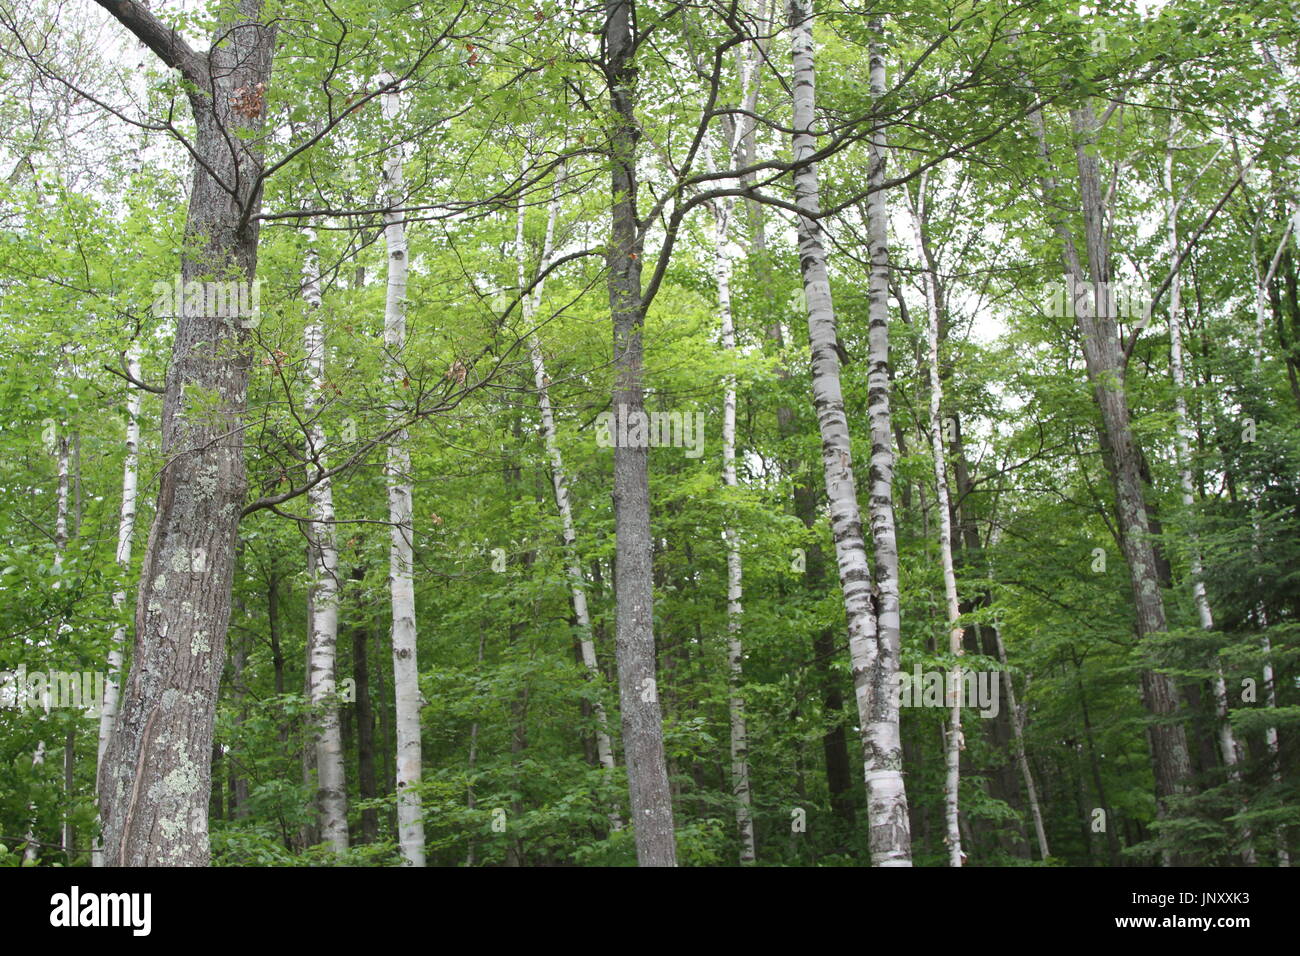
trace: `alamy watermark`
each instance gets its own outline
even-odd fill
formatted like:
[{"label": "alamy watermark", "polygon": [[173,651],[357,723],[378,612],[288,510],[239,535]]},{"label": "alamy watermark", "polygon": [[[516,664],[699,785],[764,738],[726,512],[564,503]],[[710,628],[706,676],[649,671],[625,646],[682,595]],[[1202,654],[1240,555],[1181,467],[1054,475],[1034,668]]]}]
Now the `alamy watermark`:
[{"label": "alamy watermark", "polygon": [[1097,282],[1080,282],[1073,276],[1067,276],[1064,281],[1047,285],[1044,307],[1047,314],[1056,317],[1108,317],[1133,319],[1144,326],[1149,319],[1152,297],[1149,284],[1143,281]]},{"label": "alamy watermark", "polygon": [[87,927],[129,927],[135,937],[150,936],[152,899],[151,893],[145,892],[116,893],[106,892],[82,892],[78,885],[72,885],[68,893],[56,893],[50,897],[51,912],[48,920],[52,927],[68,928]]},{"label": "alamy watermark", "polygon": [[87,716],[98,718],[104,694],[105,674],[101,672],[28,671],[24,663],[15,671],[0,671],[0,709],[34,710],[71,709],[85,710]]},{"label": "alamy watermark", "polygon": [[154,298],[152,309],[155,316],[160,318],[201,317],[238,320],[243,328],[256,328],[260,322],[260,300],[262,279],[249,281],[237,280],[208,281],[192,280],[184,283],[179,276],[173,282],[155,281],[152,292]]},{"label": "alamy watermark", "polygon": [[918,662],[910,674],[900,670],[893,675],[896,697],[899,707],[949,707],[954,695],[963,707],[977,709],[982,718],[996,717],[1000,711],[1000,673],[995,671],[961,670],[961,687],[954,687],[952,670],[923,671]]},{"label": "alamy watermark", "polygon": [[596,419],[596,442],[599,447],[645,448],[652,447],[675,447],[685,449],[685,457],[694,459],[702,457],[704,449],[704,412],[647,412],[629,409],[626,405],[618,404],[613,411],[601,412]]}]

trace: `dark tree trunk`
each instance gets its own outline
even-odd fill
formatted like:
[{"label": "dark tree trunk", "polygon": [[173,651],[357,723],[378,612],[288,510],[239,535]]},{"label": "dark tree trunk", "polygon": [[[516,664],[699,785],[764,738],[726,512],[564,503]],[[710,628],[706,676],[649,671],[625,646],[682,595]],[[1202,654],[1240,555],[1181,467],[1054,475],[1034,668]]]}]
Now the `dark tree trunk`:
[{"label": "dark tree trunk", "polygon": [[[1080,285],[1094,282],[1092,306],[1075,309],[1075,318],[1090,381],[1104,431],[1102,454],[1108,458],[1116,497],[1120,541],[1130,575],[1139,637],[1141,641],[1168,630],[1160,582],[1160,562],[1152,541],[1141,449],[1134,434],[1125,388],[1126,360],[1115,319],[1101,284],[1112,281],[1099,163],[1095,143],[1098,122],[1090,105],[1070,109],[1079,189],[1078,205],[1083,221],[1087,272],[1079,256],[1073,234],[1060,215],[1061,201],[1053,176],[1043,177],[1044,197],[1054,229],[1062,244],[1062,259],[1067,276]],[[1172,801],[1192,788],[1192,768],[1177,686],[1173,678],[1157,669],[1159,662],[1150,656],[1140,676],[1142,699],[1152,718],[1148,731],[1160,816],[1168,816]],[[1050,165],[1051,159],[1043,116],[1038,111],[1033,114],[1041,159]],[[1170,853],[1165,862],[1183,862]]]},{"label": "dark tree trunk", "polygon": [[[663,744],[662,721],[656,681],[653,621],[652,549],[648,479],[648,449],[615,442],[614,463],[616,642],[624,748],[638,861],[642,866],[676,866],[672,803]],[[603,65],[613,110],[610,138],[612,218],[608,260],[608,283],[613,326],[613,358],[617,376],[612,399],[615,414],[624,417],[644,412],[642,331],[644,320],[641,280],[642,247],[637,214],[636,154],[639,129],[635,115],[637,71],[634,65],[633,0],[606,0],[603,36],[605,57]]]},{"label": "dark tree trunk", "polygon": [[1096,745],[1095,738],[1082,677],[1081,661],[1074,657],[1076,686],[1078,690],[1087,753],[1091,775],[1098,802],[1104,813],[1105,832],[1111,867],[1119,867],[1123,865],[1117,833],[1115,828],[1118,822],[1106,797]]},{"label": "dark tree trunk", "polygon": [[[183,315],[177,319],[172,358],[166,375],[161,436],[162,469],[155,514],[140,575],[132,667],[103,763],[100,791],[105,866],[208,865],[208,819],[213,731],[231,601],[237,527],[244,505],[243,418],[247,403],[248,334],[238,316]],[[101,0],[101,5],[192,84],[190,99],[196,126],[193,141],[197,157],[181,264],[181,281],[253,280],[256,270],[262,163],[256,137],[263,124],[262,94],[270,78],[275,28],[260,24],[261,0],[242,0],[214,37],[214,48],[199,56],[138,2]],[[186,406],[203,395],[202,413]]]}]

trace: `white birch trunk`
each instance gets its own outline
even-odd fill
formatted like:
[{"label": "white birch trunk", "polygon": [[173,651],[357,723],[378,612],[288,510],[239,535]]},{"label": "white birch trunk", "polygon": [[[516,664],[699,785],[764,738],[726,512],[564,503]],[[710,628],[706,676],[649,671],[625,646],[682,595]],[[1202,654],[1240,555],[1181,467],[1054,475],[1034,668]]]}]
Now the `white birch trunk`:
[{"label": "white birch trunk", "polygon": [[[728,574],[727,614],[731,775],[740,843],[739,861],[742,866],[756,862],[756,851],[752,811],[753,800],[748,755],[748,735],[743,693],[743,566],[738,533],[728,516],[724,525]],[[714,222],[715,253],[714,263],[722,346],[730,359],[735,356],[735,332],[731,297],[732,259],[728,240],[734,201],[729,197],[720,197],[707,204]],[[736,378],[731,373],[724,377],[723,480],[726,488],[738,487],[735,464]],[[725,115],[722,119],[724,162],[742,167],[754,144],[755,122],[746,116],[735,119]],[[754,81],[758,62],[762,55],[761,42],[748,43],[738,65],[742,107],[751,115],[756,109],[758,86]],[[717,172],[711,142],[704,147],[703,160],[708,173]],[[736,184],[731,176],[713,182],[714,187],[725,188]],[[695,59],[697,69],[706,69],[701,59]],[[765,17],[764,11],[758,11],[759,20]]]},{"label": "white birch trunk", "polygon": [[[308,593],[309,653],[308,694],[312,707],[318,806],[321,838],[337,853],[344,853],[349,846],[344,763],[336,685],[336,660],[339,590],[335,519],[331,480],[327,476],[308,491],[309,514],[308,539],[312,555],[312,578]],[[304,340],[307,385],[304,402],[308,469],[325,469],[325,435],[320,419],[324,406],[326,351],[314,230],[305,231],[309,244],[304,265],[304,296],[308,306]]]},{"label": "white birch trunk", "polygon": [[946,738],[945,814],[946,834],[950,866],[961,867],[965,856],[962,850],[959,813],[960,755],[964,747],[962,727],[962,670],[959,659],[964,655],[963,630],[957,623],[960,616],[960,602],[956,584],[953,554],[949,487],[946,473],[942,429],[942,383],[940,373],[940,317],[935,275],[927,260],[922,231],[922,221],[928,176],[922,175],[916,201],[907,203],[917,260],[920,265],[926,307],[930,389],[929,412],[929,428],[937,497],[938,529],[947,623],[949,628],[949,651],[955,660],[949,671],[946,703],[949,710],[949,723]]},{"label": "white birch trunk", "polygon": [[[479,723],[477,719],[471,725],[468,765],[469,783],[467,787],[467,809],[472,810],[476,809],[477,803],[473,780],[477,761],[479,727]],[[471,867],[475,865],[475,854],[476,846],[475,837],[471,835],[469,841],[465,867]],[[480,636],[476,661],[480,672],[483,660],[486,641],[486,631],[481,631]]]},{"label": "white birch trunk", "polygon": [[[1253,353],[1253,368],[1257,374],[1262,364],[1264,330],[1266,322],[1266,307],[1267,287],[1277,267],[1295,221],[1293,216],[1289,221],[1275,254],[1266,273],[1261,275],[1256,245],[1252,244],[1252,264],[1256,281],[1255,298],[1255,345]],[[1277,708],[1274,671],[1271,658],[1271,642],[1266,632],[1267,620],[1262,606],[1259,610],[1262,648],[1264,652],[1263,673],[1265,698],[1268,708]],[[1280,743],[1276,725],[1269,725],[1265,730],[1265,740],[1271,766],[1271,775],[1275,783],[1281,784]],[[1290,861],[1284,827],[1278,827],[1275,832],[1278,862],[1278,867],[1290,867]],[[1257,539],[1260,533],[1257,516],[1254,520],[1254,532]]]},{"label": "white birch trunk", "polygon": [[[1181,274],[1175,271],[1169,287],[1169,322],[1171,374],[1175,393],[1176,443],[1182,506],[1190,512],[1195,504],[1191,457],[1191,429],[1186,398],[1186,386],[1181,325]],[[1242,778],[1240,766],[1245,756],[1235,737],[1229,718],[1228,694],[1221,662],[1216,658],[1212,682],[1218,728],[1218,744],[1229,778],[1238,785]],[[1171,123],[1163,170],[1170,265],[1175,265],[1179,249],[1177,222],[1178,205],[1174,192],[1173,165],[1173,147],[1179,126],[1175,117]],[[1194,602],[1201,628],[1208,631],[1214,630],[1214,619],[1203,578],[1203,569],[1199,545],[1194,536],[1191,542],[1189,566]],[[1246,866],[1257,864],[1250,827],[1243,824],[1240,828],[1242,861]]]},{"label": "white birch trunk", "polygon": [[[386,475],[388,491],[390,535],[390,588],[392,608],[392,645],[394,673],[396,750],[396,785],[398,805],[399,844],[405,866],[425,866],[425,850],[421,800],[418,790],[422,771],[419,680],[413,574],[413,490],[407,432],[403,428],[388,445]],[[404,384],[403,353],[406,337],[405,298],[409,262],[403,213],[387,212],[384,217],[388,266],[384,329],[388,384],[396,406]],[[392,147],[383,172],[389,206],[402,202],[403,176],[401,148]],[[386,93],[383,98],[384,117],[392,120],[400,110],[398,93]]]},{"label": "white birch trunk", "polygon": [[[36,862],[38,853],[35,830],[35,814],[34,805],[29,805],[30,822],[25,836],[26,844],[21,865],[26,866]],[[33,769],[44,765],[46,749],[45,741],[40,740],[34,753],[32,763]]]},{"label": "white birch trunk", "polygon": [[[605,681],[596,656],[584,576],[576,549],[576,527],[567,488],[567,475],[558,441],[554,416],[549,394],[549,383],[540,338],[535,327],[536,317],[545,282],[543,278],[521,301],[522,317],[530,335],[529,348],[539,406],[544,442],[551,465],[554,499],[561,518],[566,564],[575,616],[578,626],[582,662],[590,678],[601,690],[592,703],[597,722],[596,741],[599,763],[604,770],[613,771],[615,765],[603,692]],[[554,235],[559,208],[559,192],[563,177],[562,169],[554,181],[542,254],[538,269],[539,276],[547,268],[553,255]],[[516,232],[516,251],[520,292],[526,287],[524,231],[525,206],[520,202]],[[609,817],[614,829],[620,829],[622,824],[617,812]]]},{"label": "white birch trunk", "polygon": [[[741,841],[739,861],[742,865],[752,864],[756,857],[748,751],[748,738],[742,692],[743,670],[742,617],[743,571],[738,532],[729,522],[724,530],[727,552],[728,583],[727,602],[727,630],[728,634],[730,743],[733,795],[736,800],[736,818]],[[735,356],[735,334],[731,298],[732,262],[728,246],[731,203],[723,201],[715,206],[715,266],[722,346],[729,358]],[[724,379],[724,410],[722,436],[724,485],[731,490],[737,487],[736,456],[736,377],[729,373]]]},{"label": "white birch trunk", "polygon": [[[133,537],[136,517],[139,457],[140,416],[143,392],[134,385],[129,385],[127,401],[127,425],[116,558],[124,582],[130,571]],[[121,675],[124,658],[126,627],[120,624],[114,632],[108,653],[103,699],[101,703],[97,756],[97,779],[119,707]],[[133,341],[128,349],[126,359],[128,374],[137,381],[141,380],[139,343]],[[128,596],[124,585],[114,592],[112,602],[115,611],[120,611]],[[101,840],[96,836],[92,853],[92,866],[99,867],[103,861]]]},{"label": "white birch trunk", "polygon": [[[127,402],[127,425],[116,560],[124,580],[130,569],[137,504],[140,418],[143,391],[133,385],[129,387]],[[108,654],[108,668],[101,707],[98,747],[97,768],[101,763],[118,710],[120,695],[120,680],[126,629],[123,624],[115,630]],[[127,373],[139,382],[141,378],[139,343],[133,341],[127,353]],[[119,610],[126,601],[127,593],[124,587],[115,591],[112,598],[114,609]],[[95,865],[99,865],[100,851],[95,851]]]},{"label": "white birch trunk", "polygon": [[[878,687],[893,689],[899,669],[900,647],[899,571],[892,494],[894,464],[890,402],[888,319],[889,254],[888,249],[888,198],[884,188],[887,147],[883,126],[869,138],[869,185],[872,189],[865,205],[872,253],[869,285],[868,406],[871,440],[869,504],[876,562],[875,575],[879,637]],[[867,776],[877,778],[871,786],[873,832],[876,818],[892,820],[893,842],[879,851],[884,859],[910,865],[910,835],[903,777],[898,701],[892,692],[876,703],[877,714],[872,729],[876,766]],[[878,103],[887,92],[883,21],[876,17],[870,22],[869,87],[873,103]],[[877,852],[873,837],[873,856]]]},{"label": "white birch trunk", "polygon": [[[812,389],[822,443],[825,484],[848,628],[850,653],[864,754],[865,778],[869,801],[870,841],[873,866],[910,866],[910,839],[895,688],[897,645],[891,649],[880,634],[852,464],[849,429],[845,413],[836,342],[836,322],[823,245],[817,172],[812,163],[794,172],[796,202],[802,211],[798,221],[799,247],[812,357]],[[792,32],[794,157],[799,162],[815,152],[815,93],[811,3],[807,0],[790,0],[789,15]],[[895,577],[892,616],[897,638],[897,582]]]}]

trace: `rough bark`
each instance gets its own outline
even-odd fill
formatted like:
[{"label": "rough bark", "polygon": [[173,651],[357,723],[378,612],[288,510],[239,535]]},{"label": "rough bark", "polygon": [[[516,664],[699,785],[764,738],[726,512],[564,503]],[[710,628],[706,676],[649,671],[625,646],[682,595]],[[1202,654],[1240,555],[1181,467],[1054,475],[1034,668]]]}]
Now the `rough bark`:
[{"label": "rough bark", "polygon": [[[232,316],[183,315],[178,318],[164,390],[161,450],[165,462],[138,591],[133,662],[102,764],[99,783],[105,865],[205,865],[209,862],[208,817],[213,729],[229,614],[237,528],[246,493],[242,419],[246,407],[249,358],[243,324]],[[182,282],[219,278],[252,281],[256,268],[261,160],[257,135],[263,124],[262,94],[270,78],[275,28],[260,23],[261,0],[240,0],[213,39],[214,47],[200,57],[138,2],[99,2],[167,64],[190,81],[196,162],[181,264]],[[204,398],[204,414],[190,414],[186,392]]]},{"label": "rough bark", "polygon": [[[653,563],[648,480],[648,448],[619,444],[614,450],[616,645],[624,748],[638,860],[641,866],[676,866],[676,854],[671,797],[663,745],[662,719],[656,682],[653,619]],[[616,413],[625,416],[644,412],[642,328],[645,321],[641,282],[642,245],[637,214],[637,145],[640,133],[636,115],[636,78],[632,0],[606,0],[603,67],[613,110],[610,144],[612,216],[607,266],[616,377],[612,399]]]},{"label": "rough bark", "polygon": [[[1080,195],[1078,201],[1084,224],[1088,275],[1081,264],[1071,230],[1055,210],[1048,213],[1061,244],[1065,272],[1077,283],[1096,282],[1092,307],[1074,309],[1094,398],[1101,415],[1120,527],[1120,542],[1130,574],[1139,640],[1166,631],[1166,620],[1141,473],[1141,452],[1132,428],[1124,385],[1125,369],[1123,350],[1104,286],[1111,278],[1098,164],[1093,145],[1096,121],[1090,106],[1071,110]],[[1175,680],[1149,666],[1142,670],[1140,679],[1143,701],[1153,719],[1148,728],[1160,815],[1168,816],[1171,801],[1191,789],[1191,762]],[[1042,161],[1051,166],[1045,123],[1040,110],[1031,115]],[[1050,173],[1042,177],[1044,200],[1050,210],[1066,208]],[[1167,853],[1166,863],[1175,862]]]}]

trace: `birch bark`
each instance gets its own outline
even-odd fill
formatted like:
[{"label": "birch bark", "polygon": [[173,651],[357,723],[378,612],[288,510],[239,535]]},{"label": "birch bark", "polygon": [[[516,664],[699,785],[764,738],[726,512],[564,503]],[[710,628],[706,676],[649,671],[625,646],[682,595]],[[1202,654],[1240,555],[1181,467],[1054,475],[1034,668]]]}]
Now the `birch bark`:
[{"label": "birch bark", "polygon": [[[888,317],[889,252],[888,247],[889,198],[885,190],[887,146],[883,125],[879,125],[869,140],[869,196],[866,203],[871,259],[869,286],[868,406],[871,440],[869,507],[876,563],[874,573],[880,650],[877,671],[872,733],[873,769],[868,770],[873,830],[873,856],[880,854],[883,865],[910,863],[910,838],[906,796],[903,782],[898,703],[893,691],[900,664],[899,568],[892,494],[894,465],[890,395]],[[873,18],[869,23],[872,38],[869,45],[869,87],[873,104],[879,104],[886,94],[887,84],[883,19]],[[876,818],[889,824],[881,827],[879,848],[874,835],[877,831]]]},{"label": "birch bark", "polygon": [[[1295,223],[1294,214],[1290,219],[1275,253],[1266,272],[1262,276],[1256,244],[1252,244],[1252,265],[1256,281],[1255,310],[1255,339],[1252,360],[1254,371],[1258,374],[1262,364],[1264,330],[1266,323],[1266,311],[1267,288],[1276,270]],[[1261,645],[1264,653],[1263,672],[1265,700],[1270,710],[1277,707],[1274,670],[1271,653],[1271,641],[1267,633],[1267,618],[1262,607],[1258,611],[1261,630]],[[1275,783],[1281,784],[1280,742],[1276,725],[1271,724],[1265,728],[1265,741],[1271,767],[1271,776]],[[1279,826],[1275,832],[1276,850],[1279,867],[1290,868],[1290,860],[1285,829]],[[1254,520],[1255,538],[1261,533],[1257,516]]]},{"label": "birch bark", "polygon": [[[1169,288],[1169,320],[1171,377],[1174,384],[1176,445],[1182,506],[1189,512],[1195,503],[1191,458],[1191,429],[1187,403],[1181,320],[1181,275],[1175,272]],[[1216,658],[1214,675],[1212,679],[1220,753],[1230,780],[1239,785],[1242,779],[1240,766],[1245,756],[1235,737],[1229,718],[1229,701],[1221,661]],[[1179,250],[1177,219],[1178,203],[1175,195],[1173,174],[1174,144],[1179,129],[1177,119],[1172,118],[1163,165],[1168,244],[1171,265],[1175,265]],[[1194,536],[1190,542],[1190,572],[1193,598],[1201,628],[1207,631],[1214,630],[1214,620],[1205,585],[1199,543]],[[1242,862],[1249,867],[1256,864],[1252,832],[1247,824],[1239,827]]]},{"label": "birch bark", "polygon": [[[29,823],[25,837],[25,846],[22,859],[22,866],[27,866],[36,862],[38,855],[38,842],[35,830],[36,821],[34,805],[29,805]],[[40,740],[33,755],[32,764],[33,769],[44,766],[46,752],[46,745],[44,740]]]},{"label": "birch bark", "polygon": [[[576,528],[568,492],[568,480],[559,443],[549,390],[550,380],[547,374],[540,336],[536,328],[536,317],[545,285],[544,279],[538,281],[530,294],[524,295],[521,304],[524,323],[529,332],[529,352],[538,399],[544,442],[551,465],[553,493],[557,509],[560,514],[572,603],[578,626],[581,658],[590,679],[602,690],[605,682],[596,657],[585,580],[576,550]],[[597,723],[595,734],[599,764],[607,771],[612,771],[615,765],[603,695],[598,694],[592,704]],[[559,208],[559,193],[563,178],[563,170],[557,172],[548,208],[548,216],[542,254],[538,267],[539,275],[545,272],[553,254],[554,237]],[[519,288],[526,289],[524,227],[524,205],[520,203],[516,234]],[[615,813],[611,821],[617,830],[622,824]]]},{"label": "birch bark", "polygon": [[[724,530],[727,552],[728,583],[727,605],[728,656],[730,689],[729,700],[731,771],[737,822],[741,843],[739,858],[741,865],[753,864],[756,858],[748,750],[748,737],[742,692],[743,665],[742,622],[743,571],[738,532],[729,521]],[[731,203],[723,201],[715,205],[715,275],[717,286],[722,348],[730,356],[734,356],[736,347],[731,295],[732,262],[728,246]],[[727,489],[736,489],[738,485],[736,466],[736,377],[729,372],[724,378],[724,410],[722,434],[723,482]]]},{"label": "birch bark", "polygon": [[[312,707],[318,806],[321,837],[335,853],[344,853],[349,846],[344,766],[336,683],[339,589],[335,518],[331,478],[325,477],[308,491],[310,521],[307,528],[308,545],[312,553],[312,578],[308,592],[309,652],[308,696]],[[326,403],[326,351],[315,231],[308,229],[305,234],[309,243],[304,264],[303,294],[307,304],[304,346],[307,377],[304,407],[306,422],[306,455],[309,468],[326,469],[325,436],[321,419]]]},{"label": "birch bark", "polygon": [[[143,392],[135,386],[129,386],[127,401],[127,424],[123,470],[122,493],[116,553],[116,561],[124,582],[129,574],[135,525],[138,482],[140,416]],[[101,705],[97,755],[97,775],[102,772],[104,756],[119,709],[121,671],[123,666],[126,626],[120,624],[114,631],[107,658],[107,671]],[[136,380],[141,380],[139,342],[132,341],[126,356],[128,374]],[[97,836],[92,852],[92,866],[101,866],[103,862],[102,842]],[[112,598],[114,610],[118,611],[126,601],[127,593],[124,585],[115,591]]]},{"label": "birch bark", "polygon": [[[425,866],[424,826],[419,788],[422,771],[419,674],[417,658],[413,565],[413,490],[407,430],[401,429],[388,445],[386,471],[390,532],[390,567],[389,578],[392,612],[392,647],[394,678],[396,749],[396,784],[400,851],[406,866]],[[386,212],[384,216],[388,268],[384,326],[387,380],[396,414],[406,377],[402,355],[406,342],[406,294],[408,263],[407,237],[402,213]],[[401,147],[391,147],[383,170],[389,208],[401,203],[404,186]],[[399,94],[391,92],[383,96],[384,115],[391,122],[400,111]]]},{"label": "birch bark", "polygon": [[[826,263],[816,166],[810,162],[795,171],[795,196],[801,211],[798,221],[799,252],[810,336],[813,398],[821,435],[824,478],[847,621],[850,655],[861,729],[870,824],[870,844],[873,865],[910,865],[910,838],[898,721],[898,700],[895,688],[898,650],[878,628],[876,604],[853,471],[849,431],[841,386],[835,315]],[[811,3],[807,0],[790,0],[788,13],[792,32],[794,158],[800,163],[815,151],[815,90]],[[881,471],[872,477],[885,483],[884,502],[889,502],[888,431]],[[877,249],[873,251],[873,313],[885,305],[875,270]],[[883,60],[873,48],[872,90],[883,84]],[[884,230],[882,196],[877,191],[876,223]],[[874,444],[880,409],[877,395],[871,420]],[[873,159],[872,175],[878,183],[884,174]],[[896,577],[892,612],[897,637]],[[881,509],[883,535],[887,509]],[[882,342],[877,334],[872,343],[878,347]]]},{"label": "birch bark", "polygon": [[949,651],[954,661],[949,670],[946,704],[949,710],[949,722],[946,739],[945,811],[946,835],[950,866],[961,867],[964,860],[959,822],[960,754],[964,748],[962,726],[962,671],[960,659],[964,654],[963,629],[958,623],[960,616],[960,602],[956,584],[952,545],[953,535],[942,421],[943,389],[940,371],[940,316],[936,285],[937,276],[926,255],[923,233],[924,209],[928,176],[922,174],[915,203],[907,202],[916,256],[921,268],[921,277],[927,313],[927,337],[930,392],[929,403],[929,429],[936,490],[939,542],[947,624],[949,629]]}]

